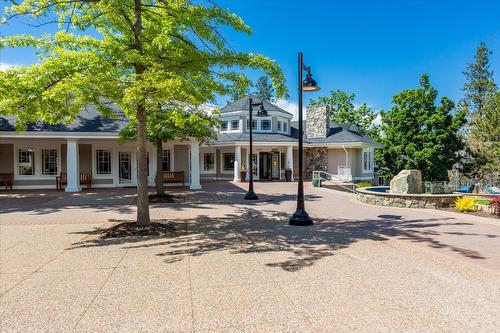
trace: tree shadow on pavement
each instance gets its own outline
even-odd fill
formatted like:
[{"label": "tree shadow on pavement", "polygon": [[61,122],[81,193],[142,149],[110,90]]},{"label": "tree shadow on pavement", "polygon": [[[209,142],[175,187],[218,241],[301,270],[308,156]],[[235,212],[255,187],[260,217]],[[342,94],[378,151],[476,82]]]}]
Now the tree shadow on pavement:
[{"label": "tree shadow on pavement", "polygon": [[[288,225],[289,215],[281,212],[259,209],[252,207],[243,207],[233,214],[229,214],[219,218],[202,215],[194,219],[171,221],[175,223],[187,223],[187,234],[180,234],[175,237],[163,238],[127,238],[111,240],[95,239],[75,243],[73,247],[96,247],[121,244],[124,249],[144,249],[148,248],[158,250],[156,255],[165,258],[165,263],[183,260],[188,256],[198,257],[209,254],[226,253],[234,254],[285,253],[284,257],[266,265],[279,267],[287,271],[295,271],[314,264],[323,258],[335,255],[337,251],[346,248],[357,242],[366,240],[385,241],[391,238],[403,239],[413,242],[423,243],[434,248],[445,248],[469,258],[485,259],[480,253],[471,249],[457,247],[436,239],[436,232],[431,229],[443,225],[450,226],[471,225],[471,223],[455,222],[453,218],[406,219],[395,215],[388,216],[380,215],[372,219],[359,220],[351,219],[315,219],[315,225],[304,227],[292,226]],[[492,235],[477,235],[487,237]]]}]

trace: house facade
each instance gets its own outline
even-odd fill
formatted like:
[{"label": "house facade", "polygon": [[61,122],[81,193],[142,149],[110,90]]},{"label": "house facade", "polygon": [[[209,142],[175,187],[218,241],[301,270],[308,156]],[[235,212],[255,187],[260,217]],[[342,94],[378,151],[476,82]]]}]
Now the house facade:
[{"label": "house facade", "polygon": [[[72,124],[51,126],[42,123],[28,126],[25,132],[16,132],[15,118],[0,117],[0,174],[12,174],[14,189],[55,188],[55,177],[62,172],[67,173],[66,192],[81,191],[79,178],[81,173],[92,174],[92,187],[132,187],[137,185],[136,147],[134,142],[118,144],[118,133],[128,122],[119,110],[115,110],[116,118],[104,118],[94,107],[90,106],[83,110]],[[199,189],[203,181],[224,179],[239,181],[242,175],[241,168],[248,170],[242,177],[249,178],[249,98],[259,101],[257,97],[247,96],[220,109],[220,126],[216,140],[202,143],[195,141],[180,141],[164,142],[162,148],[162,171],[184,171],[186,184],[193,189]],[[317,169],[350,180],[373,180],[373,150],[380,146],[369,138],[358,133],[355,126],[330,124],[327,110],[323,108],[309,108],[306,112],[304,143],[305,152],[304,167],[308,174]],[[292,120],[292,114],[270,103],[264,102],[267,117],[253,117],[253,144],[254,180],[281,180],[285,178],[285,169],[291,169],[296,177],[298,166],[298,124]],[[153,186],[156,173],[156,146],[148,145],[148,183]]]}]

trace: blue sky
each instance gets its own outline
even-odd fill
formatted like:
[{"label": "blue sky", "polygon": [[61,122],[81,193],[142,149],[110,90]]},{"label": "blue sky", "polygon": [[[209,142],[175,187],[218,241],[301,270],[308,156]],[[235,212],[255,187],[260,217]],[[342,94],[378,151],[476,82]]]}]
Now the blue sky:
[{"label": "blue sky", "polygon": [[[261,53],[274,59],[280,64],[286,76],[290,94],[291,108],[297,99],[297,51],[303,51],[305,63],[312,66],[313,75],[323,89],[319,92],[305,94],[305,100],[329,93],[332,88],[356,93],[356,103],[366,102],[377,109],[390,109],[392,96],[401,90],[417,86],[420,74],[427,73],[442,96],[447,96],[456,101],[461,97],[464,80],[462,72],[471,60],[480,41],[484,41],[494,53],[491,58],[491,67],[495,73],[500,72],[500,1],[420,0],[380,1],[356,0],[331,1],[325,0],[244,0],[238,1],[220,0],[220,4],[241,16],[254,29],[251,37],[226,31],[227,38],[235,49],[248,52]],[[24,65],[37,60],[30,50],[0,50],[0,63]],[[32,28],[17,23],[0,27],[0,34],[5,36],[17,32],[33,32]],[[50,31],[49,27],[36,29],[36,33]],[[251,77],[257,78],[260,73],[250,73]]]}]

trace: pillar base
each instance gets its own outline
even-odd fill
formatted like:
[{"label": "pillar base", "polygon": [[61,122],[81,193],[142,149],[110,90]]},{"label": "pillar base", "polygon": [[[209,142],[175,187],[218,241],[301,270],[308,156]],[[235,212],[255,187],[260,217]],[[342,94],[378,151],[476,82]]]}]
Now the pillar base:
[{"label": "pillar base", "polygon": [[202,189],[202,188],[201,184],[192,184],[194,185],[190,185],[190,189],[194,190],[198,190]]},{"label": "pillar base", "polygon": [[82,188],[78,186],[79,187],[74,187],[66,186],[65,188],[65,192],[71,193],[80,192],[81,192]]}]

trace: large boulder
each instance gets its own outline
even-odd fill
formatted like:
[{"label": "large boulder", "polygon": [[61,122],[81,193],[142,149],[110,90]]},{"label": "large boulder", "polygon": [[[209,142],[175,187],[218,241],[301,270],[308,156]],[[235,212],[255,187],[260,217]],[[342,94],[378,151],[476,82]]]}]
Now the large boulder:
[{"label": "large boulder", "polygon": [[390,183],[390,193],[418,194],[422,192],[422,176],[420,170],[402,170],[399,174],[394,177],[393,178]]}]

